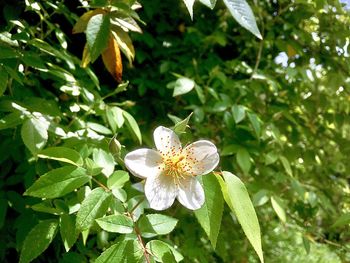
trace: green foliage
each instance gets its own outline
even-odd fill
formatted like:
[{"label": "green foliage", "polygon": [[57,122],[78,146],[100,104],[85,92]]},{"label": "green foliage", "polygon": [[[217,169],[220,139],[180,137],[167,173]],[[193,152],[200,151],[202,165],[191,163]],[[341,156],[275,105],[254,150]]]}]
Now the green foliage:
[{"label": "green foliage", "polygon": [[[350,165],[349,76],[349,9],[337,0],[319,1],[172,0],[164,1],[93,0],[89,1],[38,1],[29,0],[3,2],[0,22],[0,262],[9,262],[250,262],[281,262],[349,262],[349,179]],[[128,172],[123,161],[125,154],[139,147],[154,148],[152,132],[159,125],[170,127],[180,136],[184,146],[200,139],[211,140],[219,149],[220,163],[214,172],[199,178],[204,190],[205,202],[201,208],[193,212],[181,206],[177,201],[166,211],[151,210],[144,193],[144,181]]]}]

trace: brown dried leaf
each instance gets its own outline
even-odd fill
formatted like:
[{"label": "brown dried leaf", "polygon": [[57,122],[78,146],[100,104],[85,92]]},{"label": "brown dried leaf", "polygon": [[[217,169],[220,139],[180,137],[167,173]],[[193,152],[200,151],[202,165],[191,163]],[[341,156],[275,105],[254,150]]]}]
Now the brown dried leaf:
[{"label": "brown dried leaf", "polygon": [[103,61],[105,66],[109,72],[116,80],[119,84],[122,80],[122,70],[123,70],[122,66],[122,62],[120,50],[117,41],[111,36],[110,35],[107,48],[103,51],[102,56]]}]

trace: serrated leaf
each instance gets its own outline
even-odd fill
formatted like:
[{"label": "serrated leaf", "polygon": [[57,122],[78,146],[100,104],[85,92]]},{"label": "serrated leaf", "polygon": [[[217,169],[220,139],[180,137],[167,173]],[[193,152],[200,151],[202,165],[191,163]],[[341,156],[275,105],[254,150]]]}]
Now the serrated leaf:
[{"label": "serrated leaf", "polygon": [[170,245],[162,241],[158,240],[152,240],[146,244],[146,248],[150,251],[156,261],[159,262],[169,263],[174,262],[179,262],[183,260],[183,256]]},{"label": "serrated leaf", "polygon": [[124,186],[125,183],[129,181],[129,173],[123,170],[117,170],[108,178],[107,183],[107,187],[110,189],[120,188]]},{"label": "serrated leaf", "polygon": [[195,0],[183,0],[189,13],[192,20],[193,20],[193,7]]},{"label": "serrated leaf", "polygon": [[110,17],[108,14],[97,14],[90,18],[85,31],[87,42],[89,48],[91,60],[91,62],[94,62],[97,58],[104,50],[107,46],[109,37]]},{"label": "serrated leaf", "polygon": [[237,162],[242,170],[246,175],[248,173],[251,167],[251,163],[250,156],[249,152],[244,148],[239,148],[237,152],[236,157]]},{"label": "serrated leaf", "polygon": [[76,224],[76,228],[80,231],[86,230],[90,228],[94,223],[95,219],[99,218],[104,215],[108,208],[111,196],[111,193],[107,192],[103,188],[98,187],[91,191],[91,193],[86,197],[82,203],[77,215]]},{"label": "serrated leaf", "polygon": [[194,88],[195,84],[195,82],[191,79],[183,77],[182,78],[178,78],[175,82],[175,84],[173,93],[173,97],[174,97],[185,94],[189,92]]},{"label": "serrated leaf", "polygon": [[65,166],[50,171],[43,175],[30,187],[27,190],[24,194],[26,195],[43,198],[55,198],[63,196],[88,182],[91,178],[86,174],[86,170],[80,167],[69,166]]},{"label": "serrated leaf", "polygon": [[142,260],[143,256],[143,252],[137,240],[123,240],[113,245],[101,254],[94,262],[97,263],[109,263],[113,262],[122,263],[139,263],[143,262]]},{"label": "serrated leaf", "polygon": [[149,238],[149,237],[153,237],[157,235],[164,235],[170,233],[175,227],[178,221],[177,219],[167,216],[160,214],[146,214],[148,215],[144,215],[139,219],[138,224],[140,231],[142,236]]},{"label": "serrated leaf", "polygon": [[247,190],[245,186],[241,180],[230,172],[223,171],[222,174],[223,175],[225,184],[220,184],[223,188],[223,193],[226,193],[227,197],[225,200],[229,206],[236,216],[238,221],[242,227],[245,234],[259,257],[261,262],[264,262],[261,241],[261,237],[260,228],[257,216],[253,205],[251,201]]},{"label": "serrated leaf", "polygon": [[214,8],[216,4],[216,0],[199,0],[201,3],[212,9],[214,9]]},{"label": "serrated leaf", "polygon": [[60,216],[60,233],[66,252],[68,252],[72,246],[73,246],[77,239],[79,235],[78,230],[77,232],[75,227],[76,223],[76,219],[75,215],[69,215],[65,214]]},{"label": "serrated leaf", "polygon": [[257,37],[262,40],[262,36],[257,26],[256,22],[255,17],[248,3],[244,0],[223,0],[228,9],[235,20],[243,27],[252,33]]},{"label": "serrated leaf", "polygon": [[277,215],[284,224],[286,221],[286,214],[284,209],[280,201],[276,198],[272,196],[270,198],[272,206]]},{"label": "serrated leaf", "polygon": [[44,220],[35,226],[29,233],[25,238],[21,252],[19,263],[28,263],[30,262],[44,252],[48,247],[54,238],[57,230],[58,224],[57,220]]},{"label": "serrated leaf", "polygon": [[242,121],[245,117],[245,110],[244,106],[240,105],[233,105],[232,107],[232,111],[233,117],[235,121],[236,124]]},{"label": "serrated leaf", "polygon": [[142,142],[142,137],[141,132],[138,125],[136,121],[132,115],[125,111],[123,111],[123,115],[125,119],[127,125],[129,129],[132,133],[137,139],[140,145]]},{"label": "serrated leaf", "polygon": [[40,120],[35,118],[30,118],[25,121],[22,126],[21,131],[21,136],[23,141],[27,148],[31,151],[33,155],[35,155],[45,146],[48,139],[48,131],[47,133],[48,126],[47,124]]},{"label": "serrated leaf", "polygon": [[134,232],[133,231],[133,222],[131,218],[121,214],[119,215],[111,215],[96,219],[96,221],[100,227],[104,230],[108,232],[119,233],[125,234]]},{"label": "serrated leaf", "polygon": [[40,158],[56,160],[58,161],[67,163],[78,166],[82,166],[83,164],[83,160],[79,153],[76,151],[72,149],[65,147],[51,147],[43,150],[38,153],[38,157]]},{"label": "serrated leaf", "polygon": [[218,236],[221,224],[222,215],[223,211],[223,198],[220,186],[214,174],[209,174],[202,177],[202,183],[205,193],[205,201],[203,206],[199,209],[194,211],[196,217],[202,227],[206,233],[214,249],[215,249]]},{"label": "serrated leaf", "polygon": [[107,48],[102,52],[102,56],[103,62],[108,71],[119,84],[122,80],[122,73],[123,69],[122,60],[118,43],[117,42],[112,36],[110,36],[108,42]]}]

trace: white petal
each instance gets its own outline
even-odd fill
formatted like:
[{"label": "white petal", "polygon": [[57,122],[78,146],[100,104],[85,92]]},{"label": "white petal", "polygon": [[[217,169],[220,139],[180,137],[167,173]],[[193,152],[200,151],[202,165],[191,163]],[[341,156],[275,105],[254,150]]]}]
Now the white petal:
[{"label": "white petal", "polygon": [[189,209],[194,210],[199,209],[203,204],[205,200],[204,190],[199,182],[196,178],[197,177],[189,176],[185,176],[180,182],[179,186],[177,199],[181,204]]},{"label": "white petal", "polygon": [[162,126],[160,126],[155,129],[154,134],[154,140],[157,150],[165,154],[171,151],[179,152],[182,149],[180,140],[179,139],[175,132],[172,131],[172,130]]},{"label": "white petal", "polygon": [[169,176],[165,176],[164,174],[159,174],[161,175],[154,176],[147,178],[145,186],[145,194],[151,208],[157,210],[164,210],[170,207],[173,203],[176,197],[177,193],[177,188],[173,181],[173,177]]},{"label": "white petal", "polygon": [[162,162],[162,158],[160,154],[156,151],[151,149],[138,149],[127,154],[124,159],[125,164],[128,170],[134,175],[141,178],[146,178],[153,175],[157,175],[160,173],[160,169],[158,169],[158,168]]},{"label": "white petal", "polygon": [[211,171],[215,169],[219,162],[219,155],[217,149],[215,145],[209,141],[205,140],[201,140],[188,145],[184,150],[188,160],[196,160],[192,164],[191,170],[194,175],[202,175],[210,173]]}]

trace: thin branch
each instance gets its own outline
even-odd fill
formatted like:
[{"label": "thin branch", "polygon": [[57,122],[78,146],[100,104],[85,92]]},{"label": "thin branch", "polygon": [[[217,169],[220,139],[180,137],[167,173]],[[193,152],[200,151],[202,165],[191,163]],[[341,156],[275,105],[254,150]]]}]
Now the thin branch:
[{"label": "thin branch", "polygon": [[132,217],[133,215],[132,214],[135,210],[145,199],[145,197],[144,197],[142,198],[141,198],[129,212]]},{"label": "thin branch", "polygon": [[110,192],[110,189],[106,186],[93,177],[91,177],[93,181],[105,190],[105,191]]},{"label": "thin branch", "polygon": [[261,57],[263,46],[264,40],[261,40],[260,43],[258,52],[255,65],[250,78],[251,81],[253,77],[255,73],[256,73],[260,63]]}]

